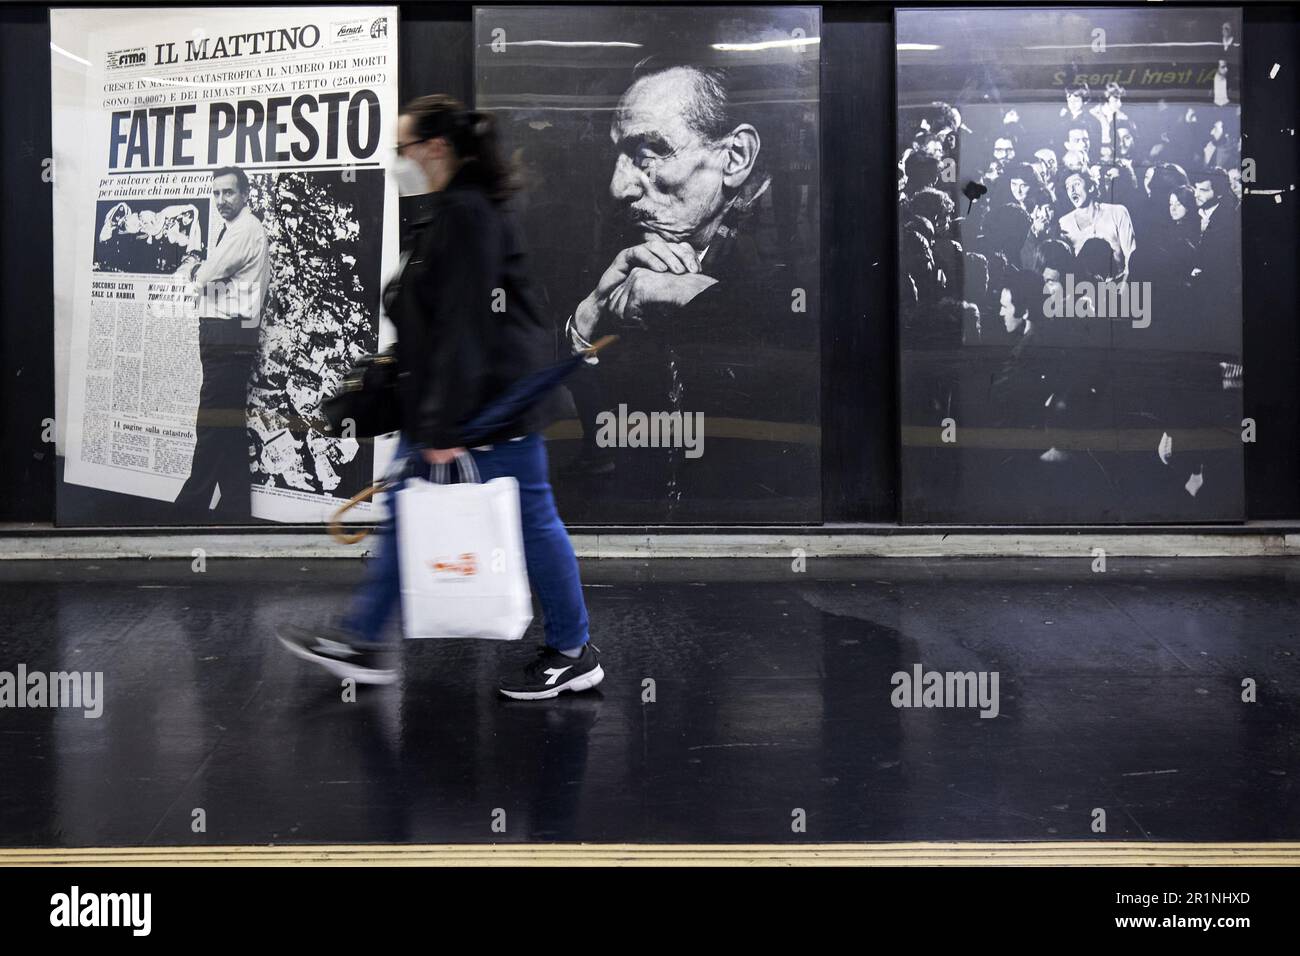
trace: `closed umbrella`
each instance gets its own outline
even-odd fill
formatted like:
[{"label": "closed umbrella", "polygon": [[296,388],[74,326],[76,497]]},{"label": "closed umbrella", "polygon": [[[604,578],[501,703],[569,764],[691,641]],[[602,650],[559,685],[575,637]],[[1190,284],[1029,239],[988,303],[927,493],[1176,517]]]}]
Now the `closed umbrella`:
[{"label": "closed umbrella", "polygon": [[548,392],[576,369],[584,360],[615,340],[617,335],[599,338],[590,348],[577,353],[560,362],[529,374],[515,382],[485,407],[460,429],[462,440],[467,447],[474,446],[514,421],[535,404]]},{"label": "closed umbrella", "polygon": [[[462,442],[468,447],[479,443],[517,419],[577,368],[579,364],[617,339],[616,335],[600,337],[590,348],[581,351],[560,362],[529,374],[514,383],[482,409],[460,429]],[[330,534],[344,544],[354,544],[369,534],[370,528],[349,532],[343,530],[341,520],[344,514],[356,505],[371,498],[399,479],[406,469],[407,462],[398,462],[396,471],[352,498],[334,513],[329,526]]]}]

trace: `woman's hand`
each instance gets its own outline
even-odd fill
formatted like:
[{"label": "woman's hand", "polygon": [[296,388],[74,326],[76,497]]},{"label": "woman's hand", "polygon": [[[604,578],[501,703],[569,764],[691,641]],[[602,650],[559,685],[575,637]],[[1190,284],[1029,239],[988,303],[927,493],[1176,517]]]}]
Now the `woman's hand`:
[{"label": "woman's hand", "polygon": [[422,455],[426,463],[430,465],[443,465],[448,464],[454,460],[457,456],[466,452],[464,447],[450,449],[422,449]]}]

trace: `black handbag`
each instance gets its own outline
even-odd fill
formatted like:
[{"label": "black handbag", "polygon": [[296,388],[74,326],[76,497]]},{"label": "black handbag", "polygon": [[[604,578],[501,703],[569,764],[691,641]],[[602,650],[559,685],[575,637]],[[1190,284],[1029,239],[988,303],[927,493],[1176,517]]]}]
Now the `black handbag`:
[{"label": "black handbag", "polygon": [[400,405],[397,382],[398,374],[395,350],[391,347],[385,351],[363,357],[345,377],[337,393],[322,403],[321,412],[328,424],[325,434],[336,437],[370,438],[399,430],[401,426]]}]

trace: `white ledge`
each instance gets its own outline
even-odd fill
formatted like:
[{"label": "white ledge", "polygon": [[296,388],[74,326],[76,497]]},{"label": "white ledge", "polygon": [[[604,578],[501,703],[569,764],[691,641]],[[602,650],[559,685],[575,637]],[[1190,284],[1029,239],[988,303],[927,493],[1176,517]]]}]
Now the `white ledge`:
[{"label": "white ledge", "polygon": [[[790,558],[800,549],[806,557],[997,557],[1088,558],[1099,547],[1109,557],[1247,557],[1300,555],[1300,533],[1117,533],[1101,529],[1067,534],[1002,532],[934,533],[902,531],[888,534],[765,533],[761,534],[624,534],[572,534],[571,539],[580,558]],[[0,560],[78,560],[192,558],[200,548],[206,557],[243,558],[359,558],[370,552],[371,538],[351,546],[340,545],[324,534],[259,534],[255,533],[133,534],[93,534],[0,537]]]}]

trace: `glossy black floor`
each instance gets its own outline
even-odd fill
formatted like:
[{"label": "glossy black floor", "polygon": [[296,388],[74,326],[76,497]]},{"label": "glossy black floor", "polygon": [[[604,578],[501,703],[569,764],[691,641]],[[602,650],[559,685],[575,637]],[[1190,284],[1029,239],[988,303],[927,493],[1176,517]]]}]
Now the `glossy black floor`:
[{"label": "glossy black floor", "polygon": [[[540,704],[499,700],[491,682],[499,663],[531,654],[531,647],[471,641],[407,643],[401,682],[344,703],[338,683],[284,652],[270,636],[275,621],[314,619],[341,609],[358,566],[354,561],[210,561],[201,575],[186,561],[0,563],[0,669],[103,671],[106,688],[102,718],[65,710],[0,709],[0,843],[11,846],[360,842],[1045,840],[1292,840],[1300,838],[1300,647],[1300,563],[1283,559],[1190,560],[1114,559],[1098,574],[1083,560],[810,560],[802,574],[778,560],[612,561],[583,563],[594,636],[609,675],[599,691]],[[971,709],[895,709],[891,675],[920,663],[926,670],[999,672],[999,714],[987,720]],[[1257,683],[1257,703],[1241,700],[1246,677]],[[1094,808],[1105,810],[1105,833],[1093,832]]]}]

